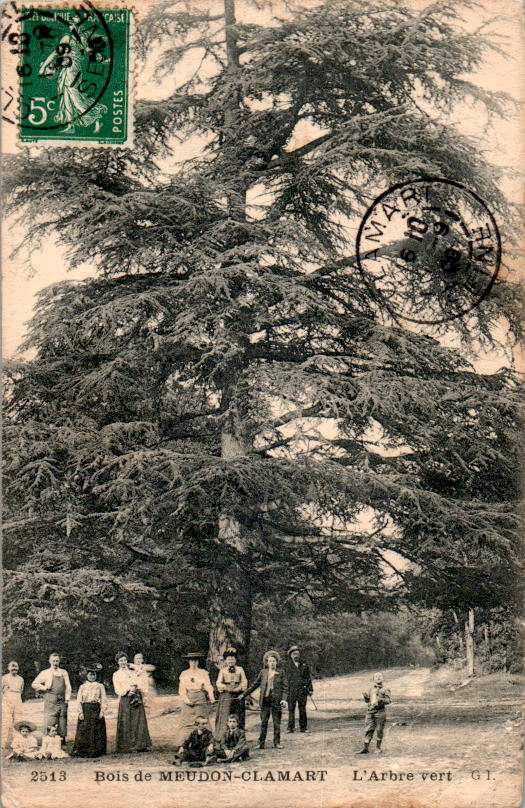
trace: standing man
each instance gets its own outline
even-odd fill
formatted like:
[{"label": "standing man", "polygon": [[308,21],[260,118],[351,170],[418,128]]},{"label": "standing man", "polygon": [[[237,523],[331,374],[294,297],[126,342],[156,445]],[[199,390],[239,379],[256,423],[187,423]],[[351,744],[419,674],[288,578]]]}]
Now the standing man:
[{"label": "standing man", "polygon": [[306,732],[307,728],[307,718],[306,705],[308,696],[313,694],[313,686],[310,671],[308,665],[302,661],[299,647],[293,644],[287,652],[288,661],[286,673],[288,681],[288,726],[287,731],[292,734],[295,729],[295,709],[297,704],[299,713],[299,728],[301,732]]},{"label": "standing man", "polygon": [[44,718],[43,731],[46,735],[49,727],[57,725],[59,734],[65,744],[67,733],[67,723],[68,703],[71,697],[71,686],[69,676],[66,670],[59,667],[60,661],[60,655],[56,652],[52,652],[49,657],[50,667],[39,673],[32,684],[32,688],[44,694]]},{"label": "standing man", "polygon": [[19,674],[19,664],[15,661],[10,661],[7,667],[8,673],[2,676],[2,747],[7,747],[9,738],[14,724],[22,719],[22,694],[24,687],[24,680]]}]

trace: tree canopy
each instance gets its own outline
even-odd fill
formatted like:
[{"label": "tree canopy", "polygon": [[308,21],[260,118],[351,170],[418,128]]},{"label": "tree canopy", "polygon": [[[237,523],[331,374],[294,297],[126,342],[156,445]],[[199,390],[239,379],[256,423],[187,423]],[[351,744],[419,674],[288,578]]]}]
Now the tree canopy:
[{"label": "tree canopy", "polygon": [[[477,587],[488,564],[514,569],[518,562],[516,453],[518,380],[510,370],[483,377],[471,366],[468,348],[518,330],[515,288],[506,276],[497,280],[492,294],[466,316],[430,330],[413,330],[379,305],[356,266],[352,233],[376,192],[404,179],[438,175],[465,183],[485,199],[501,222],[514,215],[499,188],[499,173],[480,156],[479,148],[446,121],[451,108],[470,97],[496,115],[507,114],[510,100],[477,87],[467,79],[493,45],[478,32],[468,33],[458,21],[458,10],[440,1],[419,12],[393,2],[332,2],[301,9],[265,25],[246,21],[230,0],[219,16],[185,2],[159,3],[141,25],[143,53],[157,55],[159,79],[172,82],[189,53],[200,67],[164,100],[137,102],[135,149],[44,149],[12,159],[8,182],[9,204],[26,224],[33,249],[53,233],[66,248],[70,267],[90,260],[97,276],[81,282],[65,281],[42,291],[26,342],[34,358],[12,365],[7,388],[6,468],[8,599],[19,616],[72,608],[96,613],[100,599],[159,603],[164,609],[195,607],[210,629],[210,655],[215,661],[228,643],[248,647],[253,597],[306,598],[319,610],[389,609],[418,582],[452,581],[455,569],[474,567]],[[385,550],[392,550],[413,565],[398,586],[385,585]],[[203,145],[190,160],[177,160],[179,143],[192,138]],[[440,339],[445,332],[461,338],[463,349],[447,347]]]}]

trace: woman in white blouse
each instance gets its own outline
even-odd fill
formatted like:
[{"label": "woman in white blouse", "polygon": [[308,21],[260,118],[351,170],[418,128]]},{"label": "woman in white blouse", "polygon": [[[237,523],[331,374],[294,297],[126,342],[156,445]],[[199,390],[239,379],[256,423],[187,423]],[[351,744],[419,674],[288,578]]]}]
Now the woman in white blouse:
[{"label": "woman in white blouse", "polygon": [[220,668],[216,683],[216,687],[219,694],[214,734],[216,739],[220,740],[227,727],[227,721],[230,714],[236,714],[238,721],[238,727],[243,730],[245,726],[245,703],[241,697],[244,691],[248,688],[248,684],[244,669],[237,664],[237,650],[229,647],[223,654],[224,666]]},{"label": "woman in white blouse", "polygon": [[86,664],[86,681],[79,687],[77,695],[78,710],[76,736],[71,754],[75,756],[86,757],[98,757],[107,753],[107,741],[105,715],[107,708],[107,698],[104,685],[97,681],[97,675],[102,669],[102,665],[96,662]]},{"label": "woman in white blouse", "polygon": [[189,667],[180,674],[179,681],[179,692],[182,702],[180,721],[175,740],[176,747],[181,746],[194,728],[195,720],[199,715],[206,719],[208,729],[210,729],[209,715],[211,706],[215,701],[214,691],[207,671],[199,666],[199,660],[203,655],[199,653],[191,653],[182,657],[188,661]]},{"label": "woman in white blouse", "polygon": [[123,752],[144,751],[151,747],[151,742],[142,697],[137,685],[135,672],[129,669],[127,654],[120,653],[115,656],[119,668],[113,675],[113,685],[115,692],[119,699],[116,740],[116,752]]}]

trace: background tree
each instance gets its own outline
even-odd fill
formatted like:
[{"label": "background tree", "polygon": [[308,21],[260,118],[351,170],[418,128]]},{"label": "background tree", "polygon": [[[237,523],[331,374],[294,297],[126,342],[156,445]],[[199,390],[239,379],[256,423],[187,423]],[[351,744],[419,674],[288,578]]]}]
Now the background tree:
[{"label": "background tree", "polygon": [[[515,563],[516,492],[486,489],[486,471],[500,446],[501,432],[491,439],[482,431],[488,406],[493,422],[513,423],[518,398],[512,373],[481,376],[469,365],[470,347],[493,342],[503,326],[516,330],[515,289],[507,280],[499,280],[492,295],[468,315],[425,334],[410,330],[378,304],[355,265],[351,231],[378,189],[411,177],[443,175],[466,184],[482,196],[502,222],[513,216],[498,186],[499,174],[480,158],[478,148],[445,121],[448,112],[468,96],[494,114],[506,114],[509,99],[483,91],[464,78],[482,63],[489,41],[457,24],[457,11],[439,2],[419,12],[390,3],[334,2],[293,12],[267,26],[237,18],[233,0],[225,0],[222,15],[179,2],[156,5],[141,27],[144,52],[157,54],[160,78],[173,77],[191,53],[200,67],[165,100],[138,102],[135,150],[48,149],[12,160],[9,202],[27,224],[34,248],[52,233],[66,246],[71,267],[90,259],[98,277],[78,283],[64,282],[43,292],[26,341],[35,358],[13,368],[8,396],[6,496],[12,515],[15,572],[36,596],[35,528],[45,539],[37,551],[39,573],[48,582],[64,570],[67,591],[90,580],[84,591],[91,604],[108,585],[120,598],[182,596],[206,610],[211,659],[216,661],[228,643],[248,649],[253,597],[306,598],[320,610],[390,609],[398,593],[383,580],[388,548],[415,563],[432,561],[434,573],[460,536],[460,548],[480,545],[483,531],[496,557]],[[445,483],[455,461],[469,469],[469,485],[460,489]],[[176,161],[181,138],[203,144],[195,158]],[[432,305],[446,313],[445,284],[438,283]],[[438,338],[454,333],[462,339],[463,351],[445,347]],[[417,550],[420,535],[433,547],[426,556]]]}]

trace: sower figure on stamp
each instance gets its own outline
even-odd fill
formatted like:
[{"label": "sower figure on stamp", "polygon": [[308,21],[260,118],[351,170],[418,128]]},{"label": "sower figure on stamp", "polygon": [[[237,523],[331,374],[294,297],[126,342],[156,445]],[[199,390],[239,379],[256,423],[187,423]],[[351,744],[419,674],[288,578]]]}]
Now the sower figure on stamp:
[{"label": "sower figure on stamp", "polygon": [[49,728],[55,724],[58,728],[58,732],[64,742],[66,741],[67,729],[68,703],[71,697],[71,686],[69,676],[66,670],[59,667],[60,655],[54,651],[49,657],[50,667],[39,673],[32,684],[32,688],[39,692],[44,692],[44,711],[43,734],[46,735]]},{"label": "sower figure on stamp", "polygon": [[391,702],[391,691],[383,686],[383,673],[376,673],[373,678],[373,683],[370,689],[362,694],[368,706],[365,718],[365,738],[364,745],[358,754],[367,754],[369,745],[375,732],[376,734],[376,744],[378,753],[381,753],[381,748],[386,718],[385,706]]},{"label": "sower figure on stamp", "polygon": [[286,677],[283,671],[277,669],[277,665],[280,660],[279,654],[275,651],[267,651],[263,657],[263,667],[253,684],[245,692],[243,698],[245,698],[258,688],[260,688],[259,700],[261,723],[259,741],[259,748],[264,749],[270,715],[273,723],[273,739],[275,748],[282,748],[280,741],[280,725],[282,713],[282,707],[286,705],[286,701],[288,689]]},{"label": "sower figure on stamp", "polygon": [[297,645],[293,645],[287,652],[288,662],[286,669],[286,673],[288,681],[288,726],[287,731],[292,734],[295,729],[295,715],[296,705],[298,706],[299,718],[299,728],[301,732],[307,731],[307,715],[306,706],[308,696],[313,694],[313,688],[311,676],[309,668],[301,659],[300,649]]},{"label": "sower figure on stamp", "polygon": [[7,747],[10,735],[14,724],[22,718],[22,694],[24,687],[24,680],[19,674],[19,667],[17,661],[12,661],[7,665],[8,673],[2,677],[2,747]]}]

